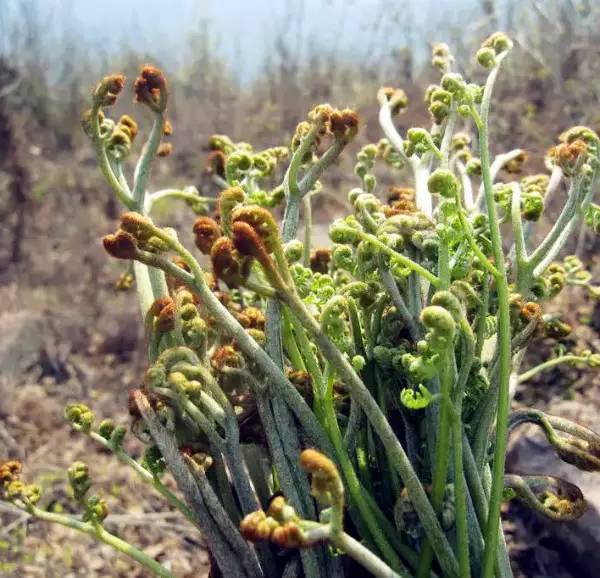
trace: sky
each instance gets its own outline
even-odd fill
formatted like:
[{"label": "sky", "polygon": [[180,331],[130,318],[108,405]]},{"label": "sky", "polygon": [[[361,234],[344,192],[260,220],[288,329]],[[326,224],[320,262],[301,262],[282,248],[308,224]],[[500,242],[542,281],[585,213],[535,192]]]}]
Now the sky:
[{"label": "sky", "polygon": [[314,47],[327,51],[337,51],[350,57],[375,58],[392,46],[397,47],[410,42],[420,51],[426,44],[425,40],[442,39],[448,26],[470,23],[477,12],[482,0],[0,0],[0,23],[10,21],[28,5],[42,23],[47,34],[56,38],[68,33],[75,42],[75,46],[101,47],[110,54],[118,52],[124,45],[131,45],[161,61],[177,66],[183,62],[190,33],[200,30],[204,22],[216,46],[242,82],[250,80],[259,72],[278,37],[283,36],[287,45],[298,53]]}]

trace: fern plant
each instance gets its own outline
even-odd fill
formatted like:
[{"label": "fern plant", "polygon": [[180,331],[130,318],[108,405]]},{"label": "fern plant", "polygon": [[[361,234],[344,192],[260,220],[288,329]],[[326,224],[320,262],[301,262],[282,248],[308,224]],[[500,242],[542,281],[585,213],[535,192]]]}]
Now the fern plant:
[{"label": "fern plant", "polygon": [[[490,158],[488,122],[495,82],[513,42],[500,32],[484,41],[476,59],[488,72],[484,85],[469,82],[452,70],[453,58],[446,44],[433,48],[433,63],[440,71],[440,83],[427,89],[425,99],[432,117],[432,128],[410,128],[403,139],[393,120],[408,104],[403,90],[382,87],[377,96],[384,139],[359,149],[355,170],[358,186],[347,194],[353,213],[330,224],[331,249],[312,249],[311,198],[321,190],[320,178],[360,131],[356,112],[320,104],[298,125],[290,146],[258,150],[219,134],[210,139],[213,180],[221,189],[216,207],[193,187],[147,192],[154,157],[169,154],[168,90],[162,72],[146,65],[134,85],[135,95],[153,121],[131,180],[124,169],[137,135],[137,123],[127,115],[114,122],[106,114],[124,88],[122,75],[106,76],[95,89],[83,123],[110,188],[126,208],[117,231],[103,238],[104,248],[113,257],[131,262],[133,273],[122,276],[121,287],[135,283],[148,342],[148,368],[141,387],[130,392],[130,431],[147,446],[140,462],[122,449],[127,427],[106,418],[98,423],[88,406],[71,403],[64,412],[73,428],[109,450],[197,527],[211,555],[213,575],[252,577],[355,575],[359,565],[375,576],[510,577],[511,569],[500,522],[501,501],[517,498],[548,518],[565,521],[581,516],[586,505],[579,488],[559,478],[505,472],[505,460],[509,433],[524,421],[539,425],[561,459],[589,472],[600,470],[600,437],[576,423],[535,410],[509,411],[516,385],[561,362],[599,367],[598,353],[569,351],[528,370],[522,368],[528,346],[538,338],[561,339],[572,330],[562,319],[543,313],[546,303],[572,284],[599,295],[581,261],[560,254],[572,232],[584,222],[599,232],[600,212],[593,200],[599,170],[600,140],[592,130],[579,126],[566,131],[545,158],[549,174],[518,176],[527,154],[519,148]],[[90,494],[91,480],[87,464],[77,462],[67,474],[83,517],[71,517],[41,508],[39,488],[21,481],[21,464],[11,460],[0,468],[3,497],[34,516],[82,531],[129,555],[158,576],[172,576],[171,571],[103,527],[108,510],[103,499]],[[156,226],[150,215],[157,200],[180,199],[199,215],[192,228],[196,250],[187,249],[173,229]],[[568,190],[562,211],[541,242],[534,247],[534,228],[550,199],[561,194],[564,184]],[[379,162],[410,181],[382,192],[373,172]],[[286,168],[283,183],[273,187],[278,165]],[[162,481],[166,471],[176,480],[178,493]],[[271,209],[284,207],[281,226]],[[301,214],[305,223],[302,241],[297,238]],[[501,173],[515,180],[499,181]]]}]

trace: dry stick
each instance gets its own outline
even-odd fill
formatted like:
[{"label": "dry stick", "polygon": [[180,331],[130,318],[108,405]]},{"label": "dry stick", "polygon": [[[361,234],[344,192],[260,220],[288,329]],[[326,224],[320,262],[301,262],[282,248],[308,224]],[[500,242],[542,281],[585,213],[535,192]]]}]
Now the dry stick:
[{"label": "dry stick", "polygon": [[[169,466],[170,470],[186,500],[192,507],[197,523],[202,530],[204,538],[211,553],[215,558],[220,569],[226,576],[255,577],[259,578],[263,576],[255,554],[244,540],[239,535],[235,527],[223,510],[218,523],[212,516],[203,498],[206,488],[202,492],[179,451],[172,436],[164,427],[155,413],[145,395],[137,390],[134,394],[135,402],[155,442]],[[232,532],[239,538],[234,545],[228,538]]]}]

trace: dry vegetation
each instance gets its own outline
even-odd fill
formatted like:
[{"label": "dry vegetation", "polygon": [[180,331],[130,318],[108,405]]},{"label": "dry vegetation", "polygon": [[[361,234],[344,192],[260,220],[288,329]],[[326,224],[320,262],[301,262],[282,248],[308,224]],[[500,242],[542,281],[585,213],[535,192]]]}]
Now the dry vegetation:
[{"label": "dry vegetation", "polygon": [[[5,320],[0,343],[25,328],[36,351],[12,372],[0,369],[0,456],[23,456],[31,478],[49,488],[57,507],[70,508],[61,472],[72,460],[85,458],[93,465],[94,477],[111,498],[111,516],[115,529],[183,576],[199,576],[207,564],[206,555],[181,518],[174,519],[156,497],[141,491],[132,474],[80,436],[72,434],[61,418],[64,403],[82,397],[92,400],[97,414],[126,418],[127,391],[142,375],[143,347],[133,295],[115,292],[114,285],[123,269],[100,250],[99,238],[113,229],[118,210],[96,170],[92,152],[80,131],[78,117],[85,107],[88,86],[107,68],[66,49],[60,74],[44,65],[43,25],[25,8],[13,43],[0,59],[0,320]],[[218,193],[205,173],[206,144],[209,134],[222,133],[260,145],[285,144],[297,123],[315,103],[325,101],[359,108],[364,128],[356,146],[378,137],[375,94],[381,83],[404,87],[410,97],[421,93],[431,74],[409,47],[399,46],[378,69],[333,55],[312,55],[306,64],[297,64],[283,41],[263,74],[243,89],[200,33],[190,40],[190,52],[196,56],[179,75],[171,74],[173,101],[170,115],[174,128],[174,153],[155,170],[154,181],[195,185],[212,195]],[[455,33],[453,49],[459,57],[499,21],[512,24],[511,35],[517,40],[519,53],[500,87],[494,132],[530,150],[530,170],[540,167],[544,150],[561,130],[577,123],[600,129],[600,7],[594,2],[556,1],[527,1],[503,14],[494,13],[494,2],[482,2],[482,19],[466,33]],[[49,528],[8,511],[0,511],[0,574],[12,576],[144,576],[141,571],[104,548],[61,528]],[[519,396],[524,404],[533,397],[547,404],[556,395],[578,396],[592,402],[600,396],[599,384],[579,380],[576,370],[556,371]],[[348,154],[343,166],[331,172],[314,218],[325,223],[344,204],[352,160]],[[589,318],[589,328],[575,337],[589,347],[598,348],[599,311],[582,297],[581,308],[569,314]],[[398,122],[410,127],[428,117],[425,106],[417,100]],[[122,70],[131,74],[148,56],[131,51],[121,57]],[[580,238],[578,249],[592,259],[597,248],[593,239]],[[140,512],[156,512],[150,526],[141,524]],[[174,211],[168,218],[179,222],[183,217]],[[532,132],[533,125],[548,128],[542,133]],[[527,553],[527,542],[518,546]]]}]

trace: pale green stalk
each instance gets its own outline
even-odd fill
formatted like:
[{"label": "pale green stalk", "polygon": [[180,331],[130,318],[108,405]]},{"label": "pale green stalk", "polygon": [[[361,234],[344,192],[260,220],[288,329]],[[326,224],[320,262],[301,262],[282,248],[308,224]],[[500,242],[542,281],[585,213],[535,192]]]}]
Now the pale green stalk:
[{"label": "pale green stalk", "polygon": [[560,233],[560,234],[554,243],[536,265],[532,255],[532,263],[531,265],[534,277],[541,275],[550,264],[558,255],[564,247],[579,221],[583,220],[584,215],[592,200],[595,192],[598,175],[598,161],[596,160],[594,171],[587,188],[583,187],[579,196],[578,201],[575,207],[575,211],[571,219]]},{"label": "pale green stalk", "polygon": [[133,469],[138,476],[145,482],[151,485],[174,507],[178,510],[191,522],[195,524],[194,517],[189,507],[174,494],[155,476],[120,448],[116,446],[95,432],[91,431],[85,434],[104,447],[112,451],[119,460]]},{"label": "pale green stalk", "polygon": [[300,523],[305,532],[309,541],[314,543],[327,540],[332,544],[332,546],[345,553],[355,560],[370,572],[375,578],[409,578],[408,574],[404,572],[396,572],[370,551],[362,544],[344,532],[334,532],[331,524],[322,524],[310,521],[302,520]]},{"label": "pale green stalk", "polygon": [[379,240],[376,236],[348,227],[346,229],[354,234],[358,235],[360,239],[372,244],[384,254],[393,260],[410,269],[428,280],[434,287],[438,287],[440,284],[440,279],[435,275],[411,259],[400,253],[392,249]]},{"label": "pale green stalk", "polygon": [[538,365],[526,371],[518,376],[518,383],[520,384],[531,379],[539,373],[550,369],[564,363],[588,363],[588,358],[572,354],[566,354],[549,360]]},{"label": "pale green stalk", "polygon": [[439,288],[442,290],[446,290],[449,288],[451,280],[449,249],[448,241],[445,235],[441,235],[438,252],[438,275],[440,280],[440,284]]},{"label": "pale green stalk", "polygon": [[456,164],[456,168],[460,178],[462,193],[463,202],[467,212],[470,213],[474,210],[475,206],[473,196],[473,188],[471,180],[467,173],[466,168],[463,162],[457,159]]},{"label": "pale green stalk", "polygon": [[510,185],[512,189],[511,208],[511,218],[515,247],[515,274],[517,285],[517,291],[523,294],[528,290],[527,284],[527,264],[528,258],[523,227],[521,209],[521,189],[517,182]]},{"label": "pale green stalk", "polygon": [[463,443],[465,439],[462,420],[462,409],[465,390],[473,362],[475,349],[475,340],[470,326],[467,319],[463,317],[460,323],[462,341],[463,345],[461,359],[461,366],[457,379],[453,399],[454,412],[451,426],[453,443],[454,459],[454,476],[458,559],[461,577],[469,578],[471,572],[469,557],[469,538],[467,505],[468,491],[465,486],[464,471]]},{"label": "pale green stalk", "polygon": [[386,137],[390,143],[408,165],[414,168],[417,161],[414,159],[407,156],[404,150],[404,142],[402,137],[398,132],[393,122],[391,110],[386,96],[382,94],[380,97],[378,94],[378,100],[380,105],[379,116],[379,123]]},{"label": "pale green stalk", "polygon": [[419,329],[402,296],[394,278],[388,267],[387,267],[382,262],[380,265],[380,274],[382,283],[388,292],[393,303],[408,329],[412,339],[416,342],[419,338]]},{"label": "pale green stalk", "polygon": [[144,200],[144,214],[150,214],[155,204],[166,199],[176,199],[188,202],[204,202],[208,204],[216,204],[218,199],[214,198],[201,196],[193,186],[185,189],[166,189],[147,194]]},{"label": "pale green stalk", "polygon": [[[515,149],[505,153],[499,154],[495,157],[493,162],[492,162],[489,170],[491,183],[493,184],[498,174],[505,165],[523,153],[522,149]],[[478,209],[482,211],[485,207],[486,202],[485,185],[482,181],[475,204]],[[504,56],[503,56],[497,61],[497,66],[499,66]],[[478,115],[474,115],[474,120],[478,121]]]},{"label": "pale green stalk", "polygon": [[498,340],[499,362],[497,414],[497,442],[494,457],[489,513],[486,530],[484,534],[485,543],[482,578],[492,578],[498,541],[498,527],[500,519],[507,441],[507,430],[510,399],[509,394],[509,382],[511,370],[511,334],[509,304],[509,290],[500,230],[494,196],[489,161],[488,128],[488,118],[493,88],[503,58],[502,54],[498,59],[487,80],[481,106],[480,117],[477,122],[483,183],[495,263],[498,273],[495,277],[498,303]]},{"label": "pale green stalk", "polygon": [[440,146],[441,158],[441,166],[448,169],[449,163],[449,154],[453,136],[457,120],[457,115],[454,104],[452,104],[452,108],[446,121],[443,138]]},{"label": "pale green stalk", "polygon": [[490,286],[488,273],[485,271],[482,283],[482,291],[481,302],[477,312],[476,325],[476,337],[475,356],[480,358],[482,354],[482,351],[485,339],[486,320],[489,312]]},{"label": "pale green stalk", "polygon": [[177,578],[171,572],[151,557],[132,545],[107,531],[99,523],[84,522],[65,515],[46,511],[29,504],[25,507],[29,513],[39,519],[74,529],[106,544],[115,550],[130,557],[143,566],[155,575],[164,578]]},{"label": "pale green stalk", "polygon": [[[431,498],[431,503],[438,517],[442,506],[447,482],[450,453],[451,400],[450,395],[452,384],[451,352],[447,349],[441,359],[439,368],[440,376],[440,397],[441,409],[439,415],[439,422],[437,430],[437,439],[435,451],[435,462],[433,470],[433,476]],[[417,578],[426,578],[429,574],[433,557],[433,550],[432,545],[428,539],[422,549]]]},{"label": "pale green stalk", "polygon": [[312,240],[312,228],[313,230],[312,214],[311,195],[306,195],[303,199],[304,230],[303,255],[303,265],[306,267],[310,267],[311,244]]},{"label": "pale green stalk", "polygon": [[[488,517],[488,496],[484,489],[476,463],[466,436],[463,441],[464,455],[464,470],[479,525],[482,531],[485,531]],[[498,530],[498,543],[496,557],[496,578],[512,578],[513,575],[504,539],[502,527],[499,523]]]},{"label": "pale green stalk", "polygon": [[120,179],[115,173],[108,157],[104,140],[100,137],[100,129],[99,116],[100,108],[99,104],[94,104],[91,113],[91,118],[92,140],[96,150],[99,167],[106,180],[117,197],[123,204],[131,210],[135,210],[136,204],[134,199],[124,187]]},{"label": "pale green stalk", "polygon": [[132,197],[132,192],[124,174],[123,159],[119,158],[113,160],[112,164],[115,175],[124,191],[128,197]]},{"label": "pale green stalk", "polygon": [[[134,175],[133,198],[138,208],[143,207],[146,193],[146,189],[152,166],[155,157],[163,135],[164,127],[164,112],[152,111],[154,118],[150,134],[143,148],[142,152],[135,169]],[[161,91],[161,98],[165,98],[163,91]]]},{"label": "pale green stalk", "polygon": [[457,191],[455,198],[457,205],[459,222],[468,243],[471,249],[487,271],[489,273],[494,277],[498,276],[498,271],[485,255],[478,245],[473,233],[471,226],[464,214],[461,204],[460,194]]},{"label": "pale green stalk", "polygon": [[374,576],[378,578],[409,578],[409,574],[405,571],[394,571],[378,557],[371,552],[359,542],[343,531],[336,540],[332,541],[333,545],[337,547],[358,562]]}]

